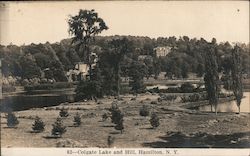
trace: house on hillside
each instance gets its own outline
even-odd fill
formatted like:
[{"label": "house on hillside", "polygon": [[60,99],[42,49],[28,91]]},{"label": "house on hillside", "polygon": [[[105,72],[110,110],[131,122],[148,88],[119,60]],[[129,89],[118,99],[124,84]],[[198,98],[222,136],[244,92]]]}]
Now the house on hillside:
[{"label": "house on hillside", "polygon": [[165,47],[158,47],[154,48],[154,50],[156,54],[157,57],[163,57],[170,53],[171,51],[171,47],[167,46],[163,46]]},{"label": "house on hillside", "polygon": [[86,79],[88,72],[89,68],[88,65],[82,62],[78,62],[75,66],[74,69],[70,69],[66,74],[69,82],[79,81],[85,79]]}]

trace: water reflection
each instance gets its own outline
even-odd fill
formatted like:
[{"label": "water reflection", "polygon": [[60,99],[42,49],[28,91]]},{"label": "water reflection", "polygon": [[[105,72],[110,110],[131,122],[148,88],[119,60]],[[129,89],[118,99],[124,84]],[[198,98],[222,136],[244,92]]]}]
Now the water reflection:
[{"label": "water reflection", "polygon": [[[217,108],[218,110],[218,112],[238,112],[238,108],[236,102],[234,101],[230,101],[232,102],[227,102],[219,104]],[[245,96],[245,98],[243,98],[241,103],[240,108],[241,112],[248,112],[249,114],[250,110],[250,92],[244,92],[243,96]],[[201,111],[211,111],[211,107],[209,105],[207,106],[202,106],[198,109]]]},{"label": "water reflection", "polygon": [[26,110],[32,108],[39,108],[49,106],[55,106],[61,104],[59,103],[68,102],[73,102],[74,100],[74,92],[70,92],[64,91],[66,92],[51,91],[47,92],[45,92],[37,94],[31,93],[27,93],[17,94],[12,96],[8,96],[4,97],[5,98],[1,100],[1,112],[16,111]]}]

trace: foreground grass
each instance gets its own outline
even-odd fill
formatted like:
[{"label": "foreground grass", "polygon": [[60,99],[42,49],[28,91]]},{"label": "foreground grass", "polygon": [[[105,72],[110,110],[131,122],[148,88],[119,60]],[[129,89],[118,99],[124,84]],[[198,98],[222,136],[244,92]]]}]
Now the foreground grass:
[{"label": "foreground grass", "polygon": [[[249,113],[244,113],[237,115],[234,113],[219,113],[217,116],[212,113],[204,113],[182,109],[172,104],[164,102],[158,102],[151,104],[152,101],[156,101],[159,95],[140,95],[135,101],[131,101],[132,96],[127,96],[123,98],[125,102],[119,102],[119,106],[124,114],[124,133],[120,135],[119,131],[115,130],[110,120],[102,121],[102,115],[107,112],[111,105],[111,102],[115,99],[101,99],[99,104],[92,102],[85,102],[66,104],[54,107],[34,109],[25,111],[15,112],[20,122],[17,129],[6,128],[6,120],[5,115],[1,112],[1,146],[4,147],[87,147],[107,147],[107,139],[109,135],[115,138],[113,146],[120,147],[169,147],[250,147],[249,130],[250,126],[249,119]],[[47,139],[44,137],[51,134],[52,125],[58,116],[59,112],[62,107],[68,110],[70,116],[62,119],[64,124],[67,128],[67,132],[61,138],[55,139]],[[160,126],[152,130],[149,120],[150,117],[143,117],[139,116],[139,110],[142,105],[148,105],[160,118]],[[40,116],[46,125],[43,133],[31,133],[33,123],[35,116]],[[81,116],[82,123],[80,127],[73,127],[73,118],[78,111]]]}]

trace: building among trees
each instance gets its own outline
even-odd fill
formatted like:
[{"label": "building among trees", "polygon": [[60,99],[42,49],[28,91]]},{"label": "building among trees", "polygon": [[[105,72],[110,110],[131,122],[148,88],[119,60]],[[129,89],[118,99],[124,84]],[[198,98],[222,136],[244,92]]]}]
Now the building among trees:
[{"label": "building among trees", "polygon": [[158,47],[154,48],[155,53],[156,51],[156,56],[159,57],[163,57],[170,53],[171,51],[171,47],[167,46],[163,47]]}]

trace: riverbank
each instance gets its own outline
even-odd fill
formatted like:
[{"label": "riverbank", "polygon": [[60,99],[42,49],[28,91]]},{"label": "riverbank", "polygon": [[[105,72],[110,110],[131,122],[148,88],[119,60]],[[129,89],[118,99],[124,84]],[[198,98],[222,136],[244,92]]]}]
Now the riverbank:
[{"label": "riverbank", "polygon": [[[189,110],[165,101],[157,102],[158,94],[150,95],[145,94],[137,96],[136,100],[131,100],[134,96],[130,95],[123,96],[123,100],[118,103],[119,108],[124,112],[124,133],[120,135],[119,131],[115,130],[110,120],[102,121],[102,115],[108,112],[107,108],[110,108],[111,104],[115,99],[111,98],[107,98],[101,99],[96,103],[92,101],[73,103],[64,103],[58,106],[32,109],[23,111],[15,112],[20,122],[17,129],[6,128],[6,121],[5,114],[1,112],[1,147],[60,147],[64,146],[69,147],[107,147],[107,139],[109,135],[115,138],[113,146],[120,147],[139,147],[204,147],[250,147],[250,132],[249,113],[242,113],[238,115],[234,113],[218,113],[217,117],[214,113],[205,112],[201,112],[194,110]],[[43,137],[50,134],[52,125],[58,116],[60,111],[63,107],[68,110],[70,116],[63,119],[64,126],[67,126],[67,131],[62,138],[56,139],[47,139]],[[151,108],[151,112],[156,112],[160,119],[160,126],[155,129],[152,129],[149,121],[150,117],[145,117],[139,116],[139,110],[143,105],[147,105]],[[44,133],[30,133],[34,118],[37,114],[46,124]],[[82,124],[80,127],[73,127],[73,118],[77,111],[81,114]]]}]

